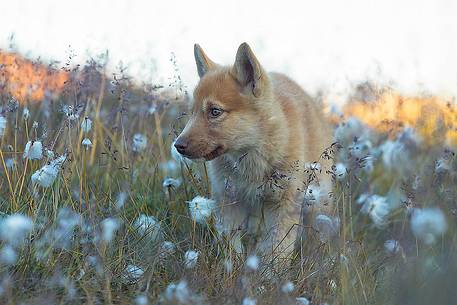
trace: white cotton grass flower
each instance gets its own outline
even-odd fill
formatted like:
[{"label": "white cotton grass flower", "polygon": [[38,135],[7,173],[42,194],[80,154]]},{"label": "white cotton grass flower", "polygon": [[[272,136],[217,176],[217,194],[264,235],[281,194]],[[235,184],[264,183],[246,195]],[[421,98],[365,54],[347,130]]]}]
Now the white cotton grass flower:
[{"label": "white cotton grass flower", "polygon": [[126,280],[131,281],[137,281],[143,276],[144,272],[145,271],[141,268],[137,266],[132,264],[128,264],[125,270],[125,272],[124,276]]},{"label": "white cotton grass flower", "polygon": [[145,135],[138,133],[133,136],[132,149],[135,152],[140,152],[144,150],[147,146],[147,138]]},{"label": "white cotton grass flower", "polygon": [[307,187],[304,198],[306,203],[309,204],[319,204],[321,201],[323,196],[322,195],[321,189],[319,185],[313,184],[311,184],[307,186]]},{"label": "white cotton grass flower", "polygon": [[31,141],[27,142],[24,150],[23,157],[25,159],[27,158],[31,160],[37,160],[42,159],[43,155],[42,153],[43,149],[42,143],[39,141]]},{"label": "white cotton grass flower", "polygon": [[116,198],[115,202],[115,206],[118,210],[122,208],[123,208],[128,197],[128,194],[126,192],[122,191],[120,192],[119,192]]},{"label": "white cotton grass flower", "polygon": [[6,128],[7,122],[7,121],[0,113],[0,136],[1,138],[4,134]]},{"label": "white cotton grass flower", "polygon": [[7,244],[8,245],[4,245],[2,249],[0,251],[0,262],[6,265],[13,265],[16,263],[18,256],[17,258],[17,253],[16,251],[11,245]]},{"label": "white cotton grass flower", "polygon": [[22,115],[23,120],[27,121],[30,117],[30,112],[28,108],[26,106],[23,110]]},{"label": "white cotton grass flower", "polygon": [[57,177],[60,171],[62,165],[66,159],[66,155],[63,155],[51,161],[40,169],[38,170],[32,175],[31,180],[33,184],[37,184],[43,187],[48,187],[52,185]]},{"label": "white cotton grass flower", "polygon": [[181,185],[181,179],[167,178],[165,178],[162,185],[163,185],[164,188],[168,188],[172,187],[177,188]]},{"label": "white cotton grass flower", "polygon": [[337,235],[339,231],[340,223],[340,221],[338,217],[332,218],[323,214],[319,214],[318,216],[317,214],[315,221],[315,225],[319,233],[321,241],[324,242],[328,241],[331,238]]},{"label": "white cotton grass flower", "polygon": [[295,285],[290,281],[288,281],[281,286],[281,291],[286,294],[292,293],[294,291],[295,287]]},{"label": "white cotton grass flower", "polygon": [[173,255],[176,251],[176,246],[173,242],[169,241],[163,241],[160,247],[160,256],[163,258]]},{"label": "white cotton grass flower", "polygon": [[136,297],[134,301],[135,303],[135,305],[147,305],[149,304],[148,299],[146,295],[140,295]]},{"label": "white cotton grass flower", "polygon": [[250,255],[246,260],[246,268],[251,271],[256,271],[259,267],[260,262],[259,258],[255,255]]},{"label": "white cotton grass flower", "polygon": [[357,200],[357,204],[362,204],[361,212],[369,216],[377,228],[384,228],[387,223],[387,219],[390,213],[391,209],[388,201],[386,197],[375,195],[362,194]]},{"label": "white cotton grass flower", "polygon": [[305,297],[297,297],[296,299],[297,305],[309,305],[310,303],[310,301]]},{"label": "white cotton grass flower", "polygon": [[257,304],[257,300],[253,298],[245,297],[242,302],[242,305],[255,305]]},{"label": "white cotton grass flower", "polygon": [[181,280],[178,284],[173,283],[169,284],[165,290],[164,294],[164,298],[168,301],[174,301],[179,303],[177,304],[187,304],[191,298],[191,291],[189,290],[187,282],[185,280]]},{"label": "white cotton grass flower", "polygon": [[21,244],[24,240],[27,234],[31,232],[33,228],[33,222],[29,217],[22,214],[16,213],[3,218],[0,224],[0,238],[11,245],[16,245]]},{"label": "white cotton grass flower", "polygon": [[9,158],[5,159],[5,165],[7,169],[12,169],[16,166],[16,162],[15,158]]},{"label": "white cotton grass flower", "polygon": [[81,129],[84,133],[88,133],[91,130],[92,126],[92,120],[90,118],[86,117],[87,118],[84,118],[81,124]]},{"label": "white cotton grass flower", "polygon": [[411,228],[413,233],[416,238],[422,241],[427,245],[431,245],[435,243],[438,237],[442,235],[446,232],[447,228],[447,224],[445,216],[441,209],[437,208],[424,208],[422,209],[414,209],[412,213],[411,222]]},{"label": "white cotton grass flower", "polygon": [[192,201],[187,201],[188,205],[189,212],[192,219],[194,221],[200,224],[204,224],[206,223],[208,218],[210,218],[215,208],[215,201],[201,196],[196,196],[196,197],[191,200]]},{"label": "white cotton grass flower", "polygon": [[92,143],[90,139],[86,138],[84,138],[81,143],[85,148],[87,151],[92,145]]},{"label": "white cotton grass flower", "polygon": [[79,118],[79,114],[76,108],[71,105],[64,105],[62,108],[62,112],[67,116],[68,120],[73,121],[77,120]]},{"label": "white cotton grass flower", "polygon": [[32,124],[32,128],[35,129],[37,129],[39,125],[40,124],[36,121],[35,120]]},{"label": "white cotton grass flower", "polygon": [[224,260],[224,268],[227,273],[232,273],[233,269],[233,261],[231,259],[228,259]]},{"label": "white cotton grass flower", "polygon": [[184,264],[187,269],[190,269],[195,267],[197,263],[199,255],[199,252],[197,251],[191,250],[187,250],[184,256]]},{"label": "white cotton grass flower", "polygon": [[115,234],[120,227],[120,222],[118,219],[112,218],[106,218],[101,222],[102,238],[103,241],[108,243],[112,241],[115,235]]},{"label": "white cotton grass flower", "polygon": [[150,216],[143,214],[141,214],[134,222],[133,226],[137,231],[139,234],[143,236],[147,235],[150,239],[154,241],[160,239],[161,237],[161,227],[160,223],[154,216]]},{"label": "white cotton grass flower", "polygon": [[53,151],[49,149],[45,149],[45,154],[48,159],[50,159],[54,158],[55,155]]},{"label": "white cotton grass flower", "polygon": [[335,178],[338,180],[344,180],[347,174],[347,167],[342,163],[337,163],[334,168],[334,170]]},{"label": "white cotton grass flower", "polygon": [[395,254],[399,252],[401,248],[401,247],[400,243],[396,240],[391,239],[385,241],[384,246],[385,251],[389,254]]},{"label": "white cotton grass flower", "polygon": [[409,154],[402,142],[388,140],[380,146],[380,150],[382,154],[382,159],[384,166],[388,169],[392,169],[400,167],[404,167],[405,165],[409,164]]}]

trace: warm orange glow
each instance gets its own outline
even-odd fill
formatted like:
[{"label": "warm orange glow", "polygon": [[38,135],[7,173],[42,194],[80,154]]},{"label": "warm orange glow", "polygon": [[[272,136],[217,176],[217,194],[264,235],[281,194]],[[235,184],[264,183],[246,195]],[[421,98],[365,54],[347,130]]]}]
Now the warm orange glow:
[{"label": "warm orange glow", "polygon": [[17,54],[0,52],[0,83],[8,93],[21,102],[31,101],[31,102],[44,100],[46,90],[51,94],[56,94],[60,93],[64,85],[64,83],[68,78],[68,74],[63,71],[56,71],[55,69],[51,69],[44,65],[34,63]]},{"label": "warm orange glow", "polygon": [[453,146],[457,146],[457,107],[453,101],[437,97],[411,97],[403,96],[395,92],[385,92],[380,94],[377,100],[369,102],[360,102],[356,101],[346,104],[343,108],[343,112],[345,117],[353,116],[358,118],[367,125],[381,132],[387,132],[394,134],[397,130],[403,126],[413,126],[428,144],[443,142],[448,145]]}]

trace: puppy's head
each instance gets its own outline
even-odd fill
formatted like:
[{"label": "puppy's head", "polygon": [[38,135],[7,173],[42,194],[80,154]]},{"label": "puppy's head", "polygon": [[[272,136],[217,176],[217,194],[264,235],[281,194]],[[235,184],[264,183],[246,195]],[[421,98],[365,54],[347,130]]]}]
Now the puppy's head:
[{"label": "puppy's head", "polygon": [[257,145],[261,118],[261,108],[270,93],[270,85],[268,77],[250,48],[247,44],[243,43],[239,47],[234,65],[230,67],[223,67],[211,61],[198,44],[194,46],[194,53],[200,80],[194,92],[194,102],[192,106],[192,114],[184,129],[175,142],[175,146],[179,153],[189,158],[211,160],[227,152],[241,151]]}]

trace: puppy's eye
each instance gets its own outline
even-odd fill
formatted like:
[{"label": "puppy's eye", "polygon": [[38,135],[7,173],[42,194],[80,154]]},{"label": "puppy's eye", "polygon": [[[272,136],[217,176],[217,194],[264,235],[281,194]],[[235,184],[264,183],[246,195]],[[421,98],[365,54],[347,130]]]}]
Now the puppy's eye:
[{"label": "puppy's eye", "polygon": [[211,109],[210,107],[209,114],[210,118],[216,118],[220,116],[221,114],[222,116],[223,110],[221,109],[216,107],[212,107]]}]

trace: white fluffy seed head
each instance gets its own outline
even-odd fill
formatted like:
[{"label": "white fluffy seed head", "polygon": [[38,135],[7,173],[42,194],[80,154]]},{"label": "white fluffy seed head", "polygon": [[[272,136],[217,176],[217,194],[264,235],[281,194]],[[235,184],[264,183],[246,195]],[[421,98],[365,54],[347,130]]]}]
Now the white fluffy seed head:
[{"label": "white fluffy seed head", "polygon": [[87,118],[84,118],[81,124],[81,128],[84,133],[88,133],[91,129],[92,125],[92,120],[90,118],[86,117]]},{"label": "white fluffy seed head", "polygon": [[104,219],[101,223],[102,235],[102,240],[108,243],[112,241],[114,237],[116,232],[119,228],[120,226],[120,222],[118,219],[112,218],[106,218],[108,219]]},{"label": "white fluffy seed head", "polygon": [[0,231],[0,236],[3,241],[7,242],[12,245],[17,245],[22,243],[26,235],[30,233],[33,227],[33,223],[30,218],[21,214],[17,213],[8,216],[1,221],[0,226],[1,230]]},{"label": "white fluffy seed head", "polygon": [[190,269],[196,266],[198,260],[199,254],[199,252],[192,250],[187,250],[184,257],[184,263],[186,268]]},{"label": "white fluffy seed head", "polygon": [[153,216],[142,214],[134,221],[134,227],[142,236],[146,236],[152,240],[153,241],[155,241],[161,238],[161,226],[159,221]]},{"label": "white fluffy seed head", "polygon": [[23,110],[22,115],[23,120],[27,120],[26,121],[28,120],[30,116],[30,112],[28,108],[26,106]]},{"label": "white fluffy seed head", "polygon": [[247,297],[245,297],[242,302],[242,305],[256,305],[257,303],[256,299]]},{"label": "white fluffy seed head", "polygon": [[66,154],[53,160],[38,170],[32,175],[31,180],[33,184],[37,184],[43,187],[47,187],[51,186],[57,177],[59,173],[61,167],[63,163],[66,159]]},{"label": "white fluffy seed head", "polygon": [[43,147],[41,142],[39,141],[28,141],[24,150],[23,159],[27,158],[31,160],[38,160],[42,158],[42,153]]},{"label": "white fluffy seed head", "polygon": [[132,149],[135,152],[140,152],[144,150],[147,146],[147,138],[145,135],[138,133],[133,136]]},{"label": "white fluffy seed head", "polygon": [[446,232],[447,228],[447,224],[445,216],[443,212],[438,208],[425,208],[421,209],[414,209],[412,213],[411,222],[411,227],[412,231],[416,238],[422,241],[427,245],[431,245],[436,242],[437,238]]},{"label": "white fluffy seed head", "polygon": [[82,143],[81,143],[85,148],[87,151],[92,145],[92,143],[90,139],[86,138],[85,137],[82,141]]},{"label": "white fluffy seed head", "polygon": [[0,136],[1,138],[4,134],[6,127],[7,121],[0,113]]},{"label": "white fluffy seed head", "polygon": [[258,257],[254,255],[250,255],[246,260],[246,268],[251,271],[256,271],[259,267],[259,265],[260,261]]},{"label": "white fluffy seed head", "polygon": [[165,178],[163,181],[163,186],[164,188],[168,188],[172,187],[177,188],[181,185],[181,180],[179,179],[169,178]]},{"label": "white fluffy seed head", "polygon": [[292,292],[295,288],[294,284],[291,281],[287,281],[289,282],[284,283],[281,288],[281,291],[284,293],[288,294]]},{"label": "white fluffy seed head", "polygon": [[189,212],[192,219],[194,221],[201,224],[205,224],[207,221],[211,216],[215,207],[215,202],[214,200],[199,196],[198,196],[187,202],[188,204]]}]

